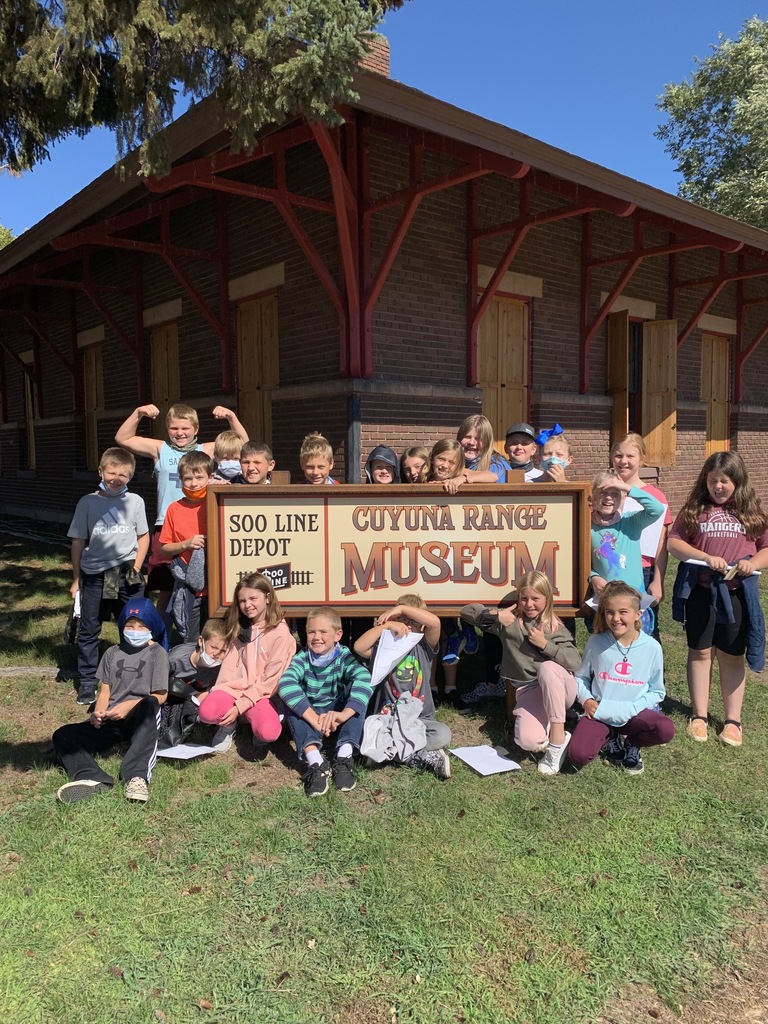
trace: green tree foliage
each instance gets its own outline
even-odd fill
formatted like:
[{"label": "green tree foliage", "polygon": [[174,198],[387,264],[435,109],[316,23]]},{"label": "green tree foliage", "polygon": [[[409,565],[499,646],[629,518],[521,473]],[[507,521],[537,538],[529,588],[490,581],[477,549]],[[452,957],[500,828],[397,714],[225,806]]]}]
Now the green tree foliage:
[{"label": "green tree foliage", "polygon": [[668,84],[657,105],[668,117],[655,134],[665,145],[683,179],[678,191],[681,196],[722,213],[768,229],[768,23],[754,16],[745,22],[739,36],[733,41],[722,37],[706,59],[695,58],[697,67],[691,76],[680,84]]},{"label": "green tree foliage", "polygon": [[120,157],[140,145],[141,173],[162,173],[169,165],[164,143],[158,132],[170,122],[178,92],[198,101],[218,89],[235,150],[252,147],[259,129],[301,113],[315,120],[335,121],[333,103],[355,98],[350,87],[352,75],[386,10],[403,5],[401,0],[160,0],[0,0],[0,162],[12,170],[24,169],[47,157],[50,143],[72,132],[82,134],[98,124],[115,129]]},{"label": "green tree foliage", "polygon": [[7,228],[0,224],[0,249],[6,246],[9,242],[13,240],[13,234],[10,229]]}]

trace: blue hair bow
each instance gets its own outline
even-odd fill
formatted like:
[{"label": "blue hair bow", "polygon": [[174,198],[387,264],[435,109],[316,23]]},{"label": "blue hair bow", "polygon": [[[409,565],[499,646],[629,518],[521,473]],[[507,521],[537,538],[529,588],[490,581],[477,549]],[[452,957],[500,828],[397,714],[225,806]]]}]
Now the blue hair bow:
[{"label": "blue hair bow", "polygon": [[536,440],[537,445],[543,446],[552,437],[559,435],[563,433],[563,429],[559,423],[555,423],[550,430],[544,429],[540,431],[535,440]]}]

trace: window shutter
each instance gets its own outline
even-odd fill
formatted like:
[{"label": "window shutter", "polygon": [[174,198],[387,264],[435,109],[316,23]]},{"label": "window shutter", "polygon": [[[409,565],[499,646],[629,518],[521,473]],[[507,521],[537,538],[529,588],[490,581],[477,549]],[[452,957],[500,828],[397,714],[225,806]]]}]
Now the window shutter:
[{"label": "window shutter", "polygon": [[650,321],[643,325],[643,352],[642,431],[647,448],[649,464],[661,466],[673,466],[676,457],[677,365],[677,321]]}]

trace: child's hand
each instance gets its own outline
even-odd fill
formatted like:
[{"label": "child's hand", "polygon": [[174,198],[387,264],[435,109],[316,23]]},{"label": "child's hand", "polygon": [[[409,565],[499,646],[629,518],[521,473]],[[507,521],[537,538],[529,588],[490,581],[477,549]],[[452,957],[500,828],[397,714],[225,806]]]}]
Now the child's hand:
[{"label": "child's hand", "polygon": [[450,494],[456,494],[463,481],[462,478],[456,477],[443,481],[443,489]]},{"label": "child's hand", "polygon": [[728,563],[724,558],[714,555],[704,557],[711,570],[726,573],[729,567]]},{"label": "child's hand", "polygon": [[212,414],[214,418],[221,419],[228,419],[233,416],[233,411],[223,406],[219,405],[212,410]]},{"label": "child's hand", "polygon": [[598,702],[593,698],[588,698],[583,704],[584,712],[589,719],[593,719],[598,707]]},{"label": "child's hand", "polygon": [[590,581],[595,597],[599,598],[607,584],[607,582],[604,578],[597,576],[593,576]]},{"label": "child's hand", "polygon": [[79,590],[79,579],[73,581],[70,587],[70,596],[74,599]]},{"label": "child's hand", "polygon": [[121,703],[116,705],[112,708],[102,713],[103,715],[103,720],[119,721],[124,719],[133,705],[131,703],[131,707],[127,707],[125,703]]},{"label": "child's hand", "polygon": [[535,647],[540,650],[544,650],[548,641],[546,636],[541,628],[537,626],[533,626],[529,628],[528,637],[529,642]]},{"label": "child's hand", "polygon": [[564,467],[554,462],[544,473],[543,479],[547,480],[550,482],[564,482],[566,479],[565,471]]},{"label": "child's hand", "polygon": [[516,617],[514,613],[514,606],[508,608],[498,609],[497,614],[499,622],[504,626],[508,627],[512,625]]},{"label": "child's hand", "polygon": [[743,576],[750,576],[754,570],[749,559],[740,559],[736,564],[736,570],[738,575]]},{"label": "child's hand", "polygon": [[397,638],[403,637],[411,632],[411,627],[401,621],[393,620],[386,624],[386,628]]},{"label": "child's hand", "polygon": [[659,580],[652,580],[648,586],[647,591],[654,599],[653,606],[657,606],[663,601],[663,583]]},{"label": "child's hand", "polygon": [[90,724],[96,729],[100,728],[106,716],[106,711],[94,710],[90,717]]},{"label": "child's hand", "polygon": [[239,714],[237,707],[234,704],[221,718],[219,724],[222,726],[228,726],[232,725],[237,721]]},{"label": "child's hand", "polygon": [[343,712],[331,710],[324,713],[318,716],[318,720],[317,729],[325,736],[330,736],[348,717]]},{"label": "child's hand", "polygon": [[136,411],[139,417],[146,417],[153,420],[157,418],[160,414],[160,410],[157,406],[150,404],[144,406],[138,407]]},{"label": "child's hand", "polygon": [[393,619],[399,619],[404,613],[405,610],[402,606],[398,605],[393,608],[389,609],[384,612],[377,618],[376,623],[378,625],[383,625],[389,622]]},{"label": "child's hand", "polygon": [[186,550],[190,550],[201,549],[205,547],[205,535],[198,534],[184,542]]}]

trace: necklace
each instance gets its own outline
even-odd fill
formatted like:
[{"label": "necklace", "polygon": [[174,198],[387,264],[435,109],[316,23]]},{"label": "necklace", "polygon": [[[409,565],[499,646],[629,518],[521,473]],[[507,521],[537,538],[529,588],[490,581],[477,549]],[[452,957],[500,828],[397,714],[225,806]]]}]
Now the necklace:
[{"label": "necklace", "polygon": [[625,665],[628,661],[628,656],[634,643],[635,643],[638,638],[637,634],[634,639],[630,643],[626,650],[626,652],[617,639],[615,641],[618,648],[623,657],[622,660]]}]

